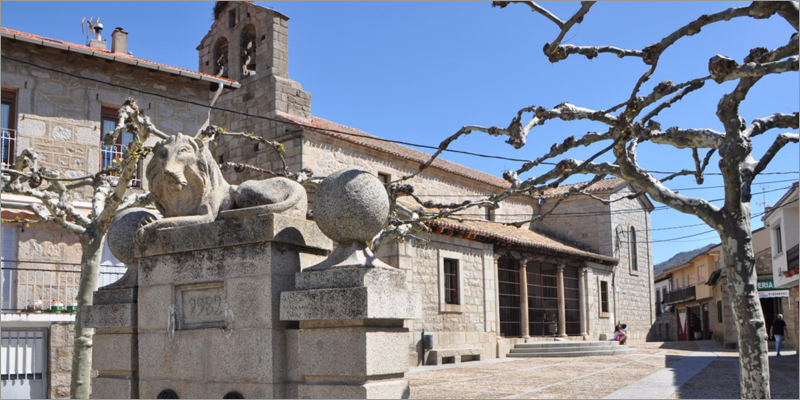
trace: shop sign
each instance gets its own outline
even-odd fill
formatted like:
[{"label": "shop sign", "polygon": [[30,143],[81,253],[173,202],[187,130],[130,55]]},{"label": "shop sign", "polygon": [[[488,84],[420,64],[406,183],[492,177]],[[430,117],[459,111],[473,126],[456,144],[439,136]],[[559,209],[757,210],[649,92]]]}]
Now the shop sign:
[{"label": "shop sign", "polygon": [[759,280],[757,283],[757,288],[759,291],[764,290],[770,290],[775,289],[773,280]]},{"label": "shop sign", "polygon": [[759,291],[759,298],[778,298],[789,297],[789,290],[768,290],[764,291]]}]

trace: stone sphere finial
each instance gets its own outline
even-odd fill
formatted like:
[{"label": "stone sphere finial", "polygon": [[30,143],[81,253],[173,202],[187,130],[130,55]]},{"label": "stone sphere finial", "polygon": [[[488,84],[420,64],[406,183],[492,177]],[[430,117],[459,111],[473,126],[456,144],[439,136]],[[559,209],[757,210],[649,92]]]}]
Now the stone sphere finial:
[{"label": "stone sphere finial", "polygon": [[314,211],[315,220],[323,233],[333,240],[339,242],[359,241],[368,242],[383,229],[389,215],[389,198],[384,186],[377,177],[365,171],[353,169],[338,171],[325,178],[318,188],[315,196]]},{"label": "stone sphere finial", "polygon": [[369,249],[368,244],[385,226],[390,212],[389,198],[384,186],[377,177],[363,170],[350,169],[337,171],[325,178],[319,186],[314,199],[314,217],[321,231],[327,236],[338,243],[336,250],[323,262],[310,268],[318,269],[333,267],[358,266],[387,266],[375,258]]},{"label": "stone sphere finial", "polygon": [[121,212],[113,218],[109,225],[106,239],[111,253],[120,261],[130,268],[136,267],[137,262],[134,256],[134,252],[135,246],[134,241],[140,222],[146,218],[151,217],[158,218],[157,214],[150,210],[143,208],[131,208]]}]

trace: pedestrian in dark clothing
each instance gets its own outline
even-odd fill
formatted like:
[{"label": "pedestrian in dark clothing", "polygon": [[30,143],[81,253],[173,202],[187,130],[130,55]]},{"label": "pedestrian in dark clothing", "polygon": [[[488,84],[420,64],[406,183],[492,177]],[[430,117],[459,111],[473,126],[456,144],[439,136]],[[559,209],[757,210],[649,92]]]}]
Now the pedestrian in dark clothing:
[{"label": "pedestrian in dark clothing", "polygon": [[786,325],[783,319],[783,314],[778,314],[777,318],[772,323],[770,330],[770,335],[774,337],[776,341],[777,356],[781,355],[780,353],[782,341],[785,333],[785,329]]}]

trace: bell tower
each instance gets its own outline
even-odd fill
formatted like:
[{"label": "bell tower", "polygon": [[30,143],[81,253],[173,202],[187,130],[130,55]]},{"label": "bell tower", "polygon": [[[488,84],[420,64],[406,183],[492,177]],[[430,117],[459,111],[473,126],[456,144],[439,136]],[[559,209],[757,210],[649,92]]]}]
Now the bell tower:
[{"label": "bell tower", "polygon": [[[288,77],[288,17],[275,10],[260,6],[248,1],[217,1],[213,9],[214,21],[197,49],[199,53],[199,71],[238,81],[243,86],[236,90],[225,89],[215,105],[262,116],[287,116],[293,119],[307,121],[311,118],[310,108],[311,94],[302,90],[302,86]],[[246,116],[225,114],[212,119],[213,123],[235,131],[260,131],[257,121],[248,122]]]},{"label": "bell tower", "polygon": [[[311,121],[311,95],[298,83],[288,78],[288,17],[274,10],[245,1],[217,2],[213,9],[214,21],[197,49],[199,53],[199,71],[228,78],[239,82],[242,87],[235,89],[225,87],[214,105],[254,116],[250,116],[219,110],[212,110],[210,122],[231,132],[251,132],[266,139],[280,141],[287,151],[282,155],[291,171],[299,171],[302,163],[301,145],[296,122],[306,123]],[[244,139],[224,137],[209,147],[218,163],[230,162],[247,164],[274,171],[282,169],[281,155],[261,144]],[[223,170],[224,178],[231,183],[238,183],[248,179],[262,179],[269,177],[255,172],[237,172],[232,168]],[[211,85],[208,99],[214,96],[218,87]]]}]

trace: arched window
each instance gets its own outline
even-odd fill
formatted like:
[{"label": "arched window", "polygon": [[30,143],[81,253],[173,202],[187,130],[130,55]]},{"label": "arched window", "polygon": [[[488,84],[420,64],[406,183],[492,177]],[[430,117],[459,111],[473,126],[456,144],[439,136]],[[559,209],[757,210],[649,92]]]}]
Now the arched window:
[{"label": "arched window", "polygon": [[629,242],[630,248],[630,264],[633,271],[638,271],[638,262],[637,249],[636,232],[634,227],[630,227],[630,232]]},{"label": "arched window", "polygon": [[242,31],[240,43],[241,48],[240,52],[242,60],[242,78],[257,74],[256,73],[256,30],[254,25],[248,24]]},{"label": "arched window", "polygon": [[213,61],[215,65],[214,71],[214,75],[225,77],[229,77],[228,64],[228,41],[225,37],[220,37],[217,41],[214,48],[214,59]]}]

